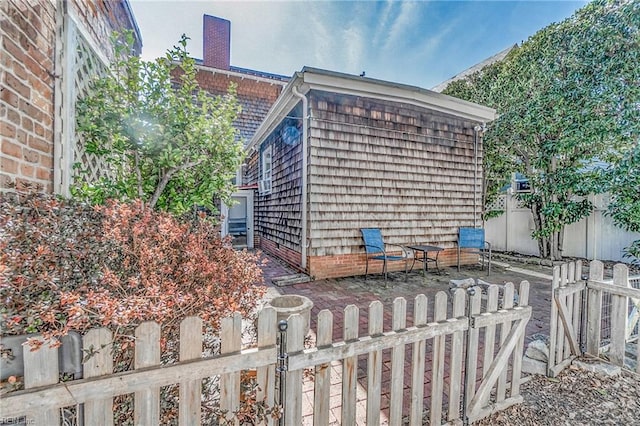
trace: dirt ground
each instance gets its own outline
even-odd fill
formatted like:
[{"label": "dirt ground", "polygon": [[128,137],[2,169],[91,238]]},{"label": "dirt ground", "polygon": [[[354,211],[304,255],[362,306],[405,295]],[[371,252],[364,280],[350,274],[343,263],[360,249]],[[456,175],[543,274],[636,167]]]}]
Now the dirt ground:
[{"label": "dirt ground", "polygon": [[521,425],[572,425],[640,425],[640,375],[623,370],[621,376],[609,377],[590,372],[575,366],[571,365],[556,378],[535,375],[521,387],[521,393],[525,401],[473,424],[484,426]]}]

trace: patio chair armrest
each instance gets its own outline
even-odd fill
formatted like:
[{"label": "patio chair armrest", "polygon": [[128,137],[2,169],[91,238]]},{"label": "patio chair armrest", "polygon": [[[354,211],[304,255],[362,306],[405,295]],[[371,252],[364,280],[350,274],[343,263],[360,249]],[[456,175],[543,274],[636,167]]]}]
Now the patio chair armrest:
[{"label": "patio chair armrest", "polygon": [[404,257],[406,257],[408,258],[411,252],[407,247],[400,245],[387,243],[386,246],[398,247],[403,251]]},{"label": "patio chair armrest", "polygon": [[370,247],[378,250],[383,253],[385,252],[384,247],[373,245],[367,244],[363,244],[364,247]]}]

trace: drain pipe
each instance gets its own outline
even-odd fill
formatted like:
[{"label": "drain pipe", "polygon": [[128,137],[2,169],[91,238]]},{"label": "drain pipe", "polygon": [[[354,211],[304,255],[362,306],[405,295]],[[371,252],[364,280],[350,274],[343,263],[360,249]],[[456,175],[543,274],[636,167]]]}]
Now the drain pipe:
[{"label": "drain pipe", "polygon": [[306,272],[307,266],[307,162],[308,152],[307,154],[308,122],[308,100],[306,96],[298,91],[297,86],[292,86],[292,94],[302,100],[303,118],[302,127],[302,155],[301,200],[301,269]]},{"label": "drain pipe", "polygon": [[474,162],[474,166],[473,197],[473,212],[474,228],[478,227],[477,226],[477,174],[478,176],[477,157],[478,133],[482,130],[481,125],[476,125],[474,128],[474,137],[473,148]]},{"label": "drain pipe", "polygon": [[478,227],[477,226],[477,194],[478,190],[477,186],[478,174],[478,137],[480,132],[484,132],[486,128],[486,124],[482,123],[481,125],[476,125],[474,128],[474,140],[473,144],[474,166],[474,175],[473,192],[474,200],[473,198],[474,228]]}]

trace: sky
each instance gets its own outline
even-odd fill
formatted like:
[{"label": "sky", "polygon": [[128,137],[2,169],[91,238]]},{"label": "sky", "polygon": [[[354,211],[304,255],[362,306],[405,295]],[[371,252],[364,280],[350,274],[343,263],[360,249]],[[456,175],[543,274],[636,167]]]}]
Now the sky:
[{"label": "sky", "polygon": [[178,41],[182,33],[190,37],[188,49],[192,57],[202,58],[202,25],[204,13],[231,20],[231,65],[261,71],[289,76],[307,66],[358,75],[365,71],[367,77],[430,88],[481,61],[516,43],[521,43],[550,23],[563,21],[588,2],[582,1],[337,1],[273,1],[129,0],[141,32],[143,43],[142,57],[148,60],[161,56]]}]

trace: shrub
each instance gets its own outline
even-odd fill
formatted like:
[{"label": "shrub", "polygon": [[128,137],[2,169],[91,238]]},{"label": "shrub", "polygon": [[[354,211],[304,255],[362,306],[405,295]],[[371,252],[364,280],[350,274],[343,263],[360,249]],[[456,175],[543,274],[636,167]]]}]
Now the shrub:
[{"label": "shrub", "polygon": [[180,319],[189,315],[199,315],[210,328],[217,329],[220,319],[235,311],[246,317],[252,314],[262,294],[262,278],[256,254],[234,250],[227,240],[221,239],[217,228],[206,221],[180,221],[168,214],[144,208],[141,202],[124,203],[112,201],[103,206],[93,207],[69,200],[60,200],[49,196],[33,195],[14,201],[0,197],[0,302],[0,326],[4,335],[39,332],[47,338],[59,337],[72,330],[81,331],[104,325],[117,333],[129,331],[144,321],[152,320],[162,324],[164,337],[176,337]]}]

